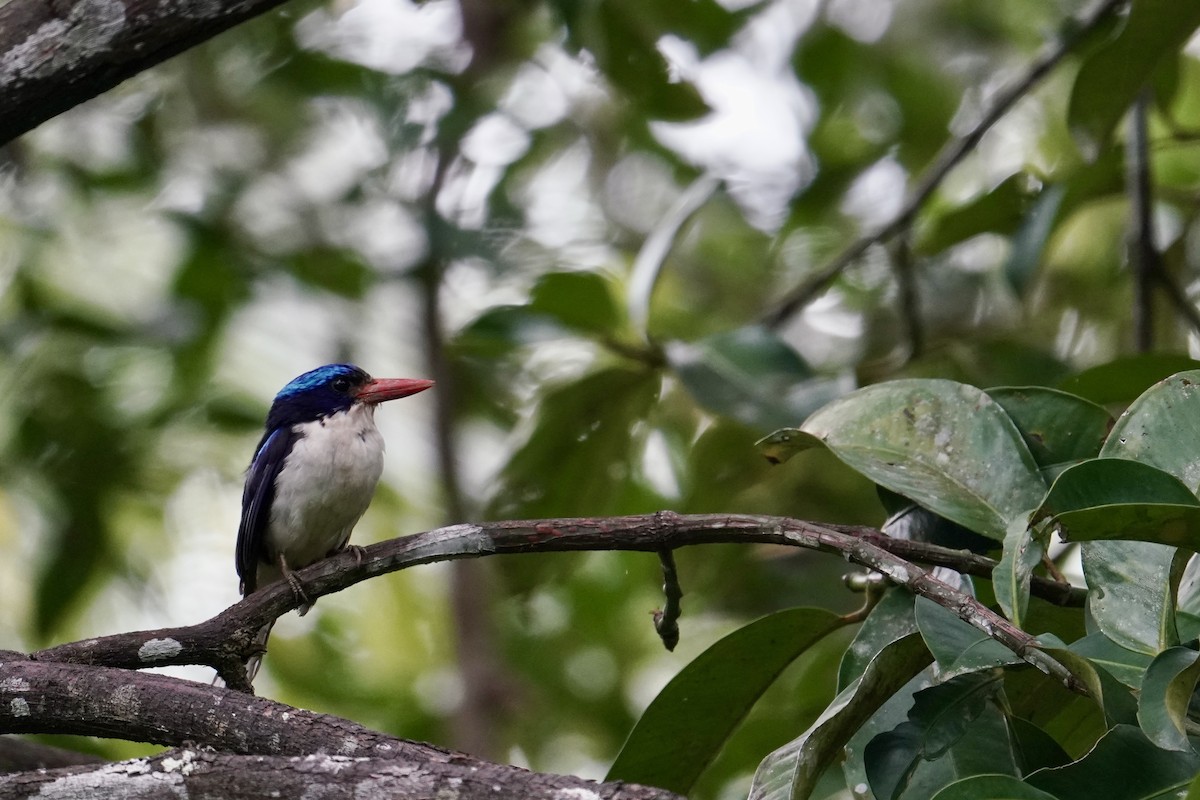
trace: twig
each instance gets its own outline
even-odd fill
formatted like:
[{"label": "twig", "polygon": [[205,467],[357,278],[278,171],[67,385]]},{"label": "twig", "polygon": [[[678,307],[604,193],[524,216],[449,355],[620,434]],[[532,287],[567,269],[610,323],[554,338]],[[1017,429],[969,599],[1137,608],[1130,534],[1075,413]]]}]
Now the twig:
[{"label": "twig", "polygon": [[720,185],[720,180],[704,173],[690,184],[647,237],[635,259],[629,283],[628,300],[629,317],[634,327],[646,342],[650,341],[648,327],[651,298],[662,267],[680,231],[690,218],[699,211]]},{"label": "twig", "polygon": [[[1074,690],[1082,691],[1075,678],[1037,649],[1034,639],[965,594],[942,583],[906,558],[956,569],[961,572],[989,576],[997,562],[968,552],[891,538],[872,528],[818,524],[784,517],[710,514],[680,515],[666,510],[655,514],[614,517],[503,521],[452,526],[366,546],[361,562],[353,553],[341,553],[295,573],[312,601],[372,577],[421,564],[510,553],[625,550],[651,552],[710,543],[762,543],[814,549],[837,554],[876,571],[943,606]],[[245,658],[252,652],[254,633],[268,622],[297,607],[298,601],[288,585],[279,582],[263,588],[211,619],[194,626],[119,634],[61,645],[32,654],[31,659],[135,668],[185,664],[219,665],[231,653]],[[1084,591],[1036,576],[1031,583],[1031,593],[1063,605],[1081,605]]]},{"label": "twig", "polygon": [[1152,181],[1150,170],[1148,140],[1148,107],[1151,93],[1144,88],[1134,102],[1129,121],[1129,135],[1126,150],[1126,181],[1130,202],[1131,218],[1128,245],[1128,257],[1134,277],[1135,300],[1133,309],[1136,343],[1139,352],[1147,352],[1153,349],[1154,343],[1153,285],[1156,277],[1163,274],[1162,260],[1154,242]]},{"label": "twig", "polygon": [[1032,62],[1024,74],[1015,82],[997,94],[988,110],[971,131],[946,143],[912,189],[896,216],[876,230],[856,239],[803,284],[785,296],[778,305],[764,316],[763,322],[771,327],[779,327],[823,290],[833,279],[874,245],[889,238],[910,225],[917,212],[955,166],[972,151],[988,130],[1001,118],[1066,56],[1076,44],[1126,0],[1104,0],[1095,9],[1075,26],[1070,35],[1051,46]]},{"label": "twig", "polygon": [[1153,348],[1153,314],[1152,289],[1155,282],[1162,288],[1171,304],[1196,333],[1200,334],[1200,313],[1167,269],[1163,256],[1155,244],[1153,221],[1154,188],[1149,150],[1148,114],[1151,95],[1148,87],[1139,95],[1132,109],[1127,150],[1127,186],[1130,197],[1131,223],[1129,239],[1129,259],[1135,278],[1135,327],[1138,350],[1145,352]]},{"label": "twig", "polygon": [[660,611],[655,611],[653,616],[655,628],[667,650],[672,652],[678,643],[680,634],[678,622],[681,612],[682,589],[679,583],[676,566],[672,549],[659,550],[659,555],[664,578],[663,590],[665,597],[664,608]]},{"label": "twig", "polygon": [[1176,310],[1187,322],[1196,334],[1200,335],[1200,312],[1163,265],[1161,269],[1154,274],[1154,278],[1163,289],[1172,305]]},{"label": "twig", "polygon": [[910,361],[920,356],[924,349],[924,334],[920,306],[920,299],[916,284],[916,278],[910,236],[907,231],[895,237],[891,249],[892,262],[898,285],[900,315],[904,321],[909,344],[909,352],[905,361]]}]

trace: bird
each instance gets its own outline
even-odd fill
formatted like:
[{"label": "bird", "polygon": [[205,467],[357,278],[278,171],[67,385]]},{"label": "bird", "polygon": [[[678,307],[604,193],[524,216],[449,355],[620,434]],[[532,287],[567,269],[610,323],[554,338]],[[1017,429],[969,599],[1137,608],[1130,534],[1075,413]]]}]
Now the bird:
[{"label": "bird", "polygon": [[[286,580],[301,603],[300,614],[306,613],[312,606],[293,572],[347,548],[352,530],[367,509],[382,471],[385,443],[373,420],[378,403],[419,393],[435,385],[424,379],[376,379],[354,364],[334,363],[315,368],[289,381],[275,397],[265,422],[265,429],[247,469],[236,549],[236,566],[243,598],[276,581]],[[247,678],[252,681],[261,662],[261,653],[247,663]],[[272,625],[266,626],[255,640],[264,650]]]}]

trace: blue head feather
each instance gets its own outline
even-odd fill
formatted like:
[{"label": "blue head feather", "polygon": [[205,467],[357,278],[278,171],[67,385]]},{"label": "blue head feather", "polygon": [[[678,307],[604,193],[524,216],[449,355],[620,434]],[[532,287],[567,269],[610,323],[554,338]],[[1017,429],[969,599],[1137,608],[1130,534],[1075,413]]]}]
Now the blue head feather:
[{"label": "blue head feather", "polygon": [[268,432],[283,426],[316,420],[349,408],[356,402],[355,391],[372,380],[369,374],[352,364],[330,364],[316,368],[293,379],[276,395],[267,419],[266,427]]}]

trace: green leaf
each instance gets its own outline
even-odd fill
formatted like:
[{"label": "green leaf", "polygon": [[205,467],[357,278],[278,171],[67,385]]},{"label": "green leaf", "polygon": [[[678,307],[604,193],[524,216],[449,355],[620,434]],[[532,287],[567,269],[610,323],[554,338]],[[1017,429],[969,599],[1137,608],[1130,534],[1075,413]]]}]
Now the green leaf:
[{"label": "green leaf", "polygon": [[1042,264],[1046,245],[1058,216],[1067,189],[1061,184],[1055,184],[1045,190],[1029,210],[1023,222],[1010,238],[1010,254],[1003,271],[1019,294],[1023,294]]},{"label": "green leaf", "polygon": [[1009,715],[1008,719],[1018,763],[1018,774],[1023,775],[1028,774],[1037,769],[1061,766],[1070,762],[1070,758],[1061,745],[1042,728],[1022,718]]},{"label": "green leaf", "polygon": [[607,281],[600,275],[594,272],[552,272],[544,275],[537,281],[531,293],[530,309],[552,317],[566,327],[588,333],[612,334],[620,322],[620,314]]},{"label": "green leaf", "polygon": [[[1187,559],[1170,546],[1152,543],[1121,541],[1085,542],[1082,548],[1084,570],[1091,592],[1088,607],[1100,630],[1121,645],[1153,655],[1179,642],[1175,616],[1175,596]],[[1163,379],[1137,398],[1118,420],[1101,451],[1101,456],[1133,459],[1166,471],[1179,479],[1193,495],[1200,480],[1200,461],[1193,456],[1200,448],[1200,371],[1192,370]],[[1155,481],[1156,493],[1170,492],[1180,501],[1184,496],[1177,490],[1167,490],[1165,481]],[[1098,469],[1113,468],[1105,464]]]},{"label": "green leaf", "polygon": [[1036,772],[1026,778],[1028,783],[1059,798],[1103,798],[1107,800],[1143,800],[1188,786],[1200,768],[1200,757],[1193,752],[1168,751],[1155,746],[1139,728],[1129,725],[1118,725],[1105,734],[1083,758],[1065,766]]},{"label": "green leaf", "polygon": [[797,428],[781,428],[755,442],[755,446],[759,453],[769,462],[773,464],[781,464],[786,462],[798,453],[811,448],[823,446],[821,440]]},{"label": "green leaf", "polygon": [[637,426],[656,400],[661,379],[655,373],[611,367],[588,375],[579,380],[551,391],[541,402],[537,416],[538,425],[502,471],[488,509],[489,518],[547,517],[611,513],[620,509],[621,489],[631,481],[629,458]]},{"label": "green leaf", "polygon": [[1176,476],[1194,493],[1200,485],[1200,460],[1194,457],[1200,450],[1200,369],[1175,374],[1157,383],[1135,400],[1115,424],[1101,452],[1102,456],[1127,458],[1156,466]]},{"label": "green leaf", "polygon": [[785,667],[827,634],[844,624],[839,616],[823,609],[801,608],[777,612],[753,622],[719,640],[677,674],[651,703],[631,732],[606,778],[657,786],[686,795],[755,702]]},{"label": "green leaf", "polygon": [[1043,467],[1094,457],[1098,455],[1113,422],[1111,415],[1102,407],[1081,397],[1046,387],[1030,386],[1026,387],[1000,387],[987,389],[987,394],[1000,405],[1012,419],[1037,463]]},{"label": "green leaf", "polygon": [[1032,200],[1029,177],[1023,174],[1013,174],[990,190],[962,205],[944,212],[920,225],[914,248],[921,255],[935,254],[978,234],[988,232],[1008,234],[1016,230]]},{"label": "green leaf", "polygon": [[1092,590],[1088,598],[1088,609],[1101,632],[1123,647],[1152,655],[1179,643],[1174,610],[1174,597],[1186,560],[1175,548],[1151,543],[1126,541],[1084,542],[1081,548],[1085,579]]},{"label": "green leaf", "polygon": [[917,597],[915,604],[915,617],[922,636],[938,664],[940,678],[944,680],[963,674],[1013,664],[1021,663],[1021,659],[1006,647],[962,620],[952,612],[924,597]]},{"label": "green leaf", "polygon": [[801,429],[821,439],[835,455],[874,482],[907,497],[935,513],[996,540],[1003,540],[1008,524],[1021,519],[1039,505],[1046,489],[1033,459],[1009,416],[983,392],[971,386],[942,380],[909,379],[883,383],[853,392],[821,409],[806,421]]},{"label": "green leaf", "polygon": [[837,689],[841,691],[862,675],[871,661],[884,647],[917,631],[914,610],[915,595],[903,587],[891,587],[872,610],[857,632],[852,642],[845,652],[839,668]]},{"label": "green leaf", "polygon": [[878,653],[861,676],[839,694],[805,733],[767,756],[757,768],[749,794],[749,800],[808,800],[819,777],[839,756],[844,746],[863,723],[893,695],[930,662],[930,655],[920,636],[911,634],[885,647]]},{"label": "green leaf", "polygon": [[1087,687],[1091,698],[1103,711],[1108,725],[1125,724],[1135,724],[1137,717],[1137,703],[1130,691],[1106,670],[1068,648],[1055,646],[1041,648],[1064,666]]},{"label": "green leaf", "polygon": [[287,263],[297,278],[306,283],[351,298],[362,298],[374,279],[374,273],[360,258],[350,252],[332,248],[305,248],[292,256]]},{"label": "green leaf", "polygon": [[980,716],[1002,686],[1002,675],[997,671],[961,675],[947,682],[917,692],[906,722],[872,740],[867,747],[865,756],[871,788],[877,797],[893,798],[920,760],[933,760],[939,758],[960,741]]},{"label": "green leaf", "polygon": [[1042,542],[1035,536],[1029,525],[1019,521],[1011,524],[1005,538],[1002,557],[993,570],[992,577],[996,599],[1006,616],[1018,627],[1026,627],[1025,619],[1033,570],[1041,561],[1045,551]]},{"label": "green leaf", "polygon": [[1175,476],[1149,465],[1127,459],[1103,458],[1084,462],[1069,468],[1059,475],[1052,486],[1041,513],[1052,513],[1063,539],[1069,541],[1133,540],[1200,549],[1200,502]]},{"label": "green leaf", "polygon": [[1153,659],[1149,655],[1123,647],[1101,633],[1094,633],[1072,643],[1069,648],[1073,652],[1087,659],[1095,665],[1104,669],[1125,685],[1134,689],[1140,688],[1145,671]]},{"label": "green leaf", "polygon": [[1081,150],[1090,160],[1096,157],[1104,146],[1117,123],[1150,79],[1155,69],[1164,59],[1173,57],[1200,23],[1200,4],[1175,0],[1133,0],[1127,20],[1115,38],[1086,58],[1076,76],[1068,107],[1068,122]]},{"label": "green leaf", "polygon": [[[884,749],[885,742],[880,742],[875,751],[895,763],[889,765],[883,758],[872,764],[876,778],[868,782],[877,798],[891,797],[895,800],[926,800],[941,789],[967,776],[996,773],[1018,777],[1017,754],[1009,729],[1009,721],[997,702],[985,702],[979,706],[979,713],[962,728],[961,734],[945,753],[935,758],[915,758],[907,764],[900,763],[906,754],[901,750]],[[994,677],[1000,678],[1000,672],[993,672]]]},{"label": "green leaf", "polygon": [[1059,385],[1060,389],[1101,405],[1128,404],[1156,383],[1176,373],[1200,368],[1200,362],[1183,355],[1156,353],[1149,353],[1122,357],[1083,371],[1065,379]]},{"label": "green leaf", "polygon": [[1191,648],[1172,647],[1157,655],[1146,670],[1142,684],[1137,716],[1141,728],[1153,743],[1166,750],[1191,751],[1185,725],[1189,704],[1200,675],[1200,654]]},{"label": "green leaf", "polygon": [[618,2],[589,4],[594,10],[594,17],[587,26],[584,44],[595,59],[597,65],[610,81],[650,117],[671,121],[691,120],[706,114],[710,110],[693,85],[673,79],[667,61],[657,47],[657,42],[663,33],[636,14],[632,14]]},{"label": "green leaf", "polygon": [[964,779],[947,786],[934,795],[932,800],[1057,800],[1054,796],[1041,791],[1025,783],[1018,778],[1006,775],[976,775]]},{"label": "green leaf", "polygon": [[712,412],[730,417],[759,430],[768,430],[795,423],[845,391],[841,381],[817,376],[794,351],[773,333],[761,326],[752,326],[716,334],[694,343],[675,342],[666,347],[668,360],[687,388],[700,404]]}]

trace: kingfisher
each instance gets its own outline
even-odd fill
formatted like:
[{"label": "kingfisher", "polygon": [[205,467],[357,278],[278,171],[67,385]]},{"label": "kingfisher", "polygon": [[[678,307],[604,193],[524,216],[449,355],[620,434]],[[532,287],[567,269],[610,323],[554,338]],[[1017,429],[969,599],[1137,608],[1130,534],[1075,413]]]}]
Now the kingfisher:
[{"label": "kingfisher", "polygon": [[[243,597],[272,582],[286,580],[302,602],[301,615],[312,607],[293,572],[347,548],[352,529],[368,507],[382,471],[385,443],[373,420],[378,403],[415,394],[434,386],[432,381],[420,379],[376,379],[355,365],[339,363],[319,367],[294,378],[276,395],[266,420],[265,429],[246,474],[236,552],[236,565]],[[251,660],[248,676],[253,679],[258,658]],[[269,625],[260,633],[260,643],[265,646]]]}]

